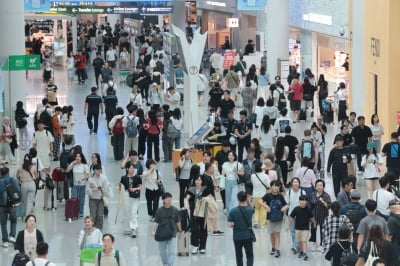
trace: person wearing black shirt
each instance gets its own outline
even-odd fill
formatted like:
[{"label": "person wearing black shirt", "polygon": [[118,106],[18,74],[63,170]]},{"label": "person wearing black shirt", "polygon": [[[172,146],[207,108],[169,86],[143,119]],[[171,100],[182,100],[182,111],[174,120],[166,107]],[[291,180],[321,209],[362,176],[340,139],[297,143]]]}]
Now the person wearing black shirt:
[{"label": "person wearing black shirt", "polygon": [[[342,137],[344,142],[343,144],[345,147],[351,145],[353,142],[353,140],[349,132],[348,126],[344,125],[343,124],[340,128],[340,133],[335,136],[335,137],[340,136]],[[333,144],[335,144],[334,142]]]},{"label": "person wearing black shirt", "polygon": [[331,266],[341,266],[340,262],[342,257],[343,251],[346,250],[350,249],[354,252],[353,253],[357,254],[356,248],[355,246],[356,242],[350,242],[350,239],[351,231],[350,227],[346,225],[343,225],[339,227],[339,231],[338,233],[339,237],[339,241],[330,246],[328,251],[325,256],[325,259],[332,262]]},{"label": "person wearing black shirt", "polygon": [[357,165],[360,172],[363,172],[363,167],[362,169],[361,163],[362,155],[367,153],[367,151],[366,147],[368,142],[373,140],[372,139],[372,133],[371,129],[367,126],[365,124],[365,118],[364,116],[360,116],[357,118],[358,122],[358,126],[354,127],[352,130],[351,135],[353,139],[353,142],[358,146],[357,157]]},{"label": "person wearing black shirt", "polygon": [[254,53],[254,44],[253,40],[248,40],[248,44],[245,47],[244,51],[244,55],[248,55]]},{"label": "person wearing black shirt", "polygon": [[143,68],[141,72],[139,74],[139,79],[137,80],[138,84],[138,86],[140,89],[142,96],[143,99],[146,99],[147,103],[148,101],[149,92],[149,88],[151,81],[151,77],[148,71],[144,68]]},{"label": "person wearing black shirt", "polygon": [[270,88],[270,95],[272,96],[274,91],[278,88],[281,88],[283,92],[284,91],[284,87],[281,83],[281,77],[279,76],[275,76],[275,83],[271,84],[269,90]]},{"label": "person wearing black shirt", "polygon": [[237,122],[235,130],[235,135],[237,136],[238,150],[238,161],[241,162],[243,161],[243,152],[245,147],[246,149],[246,153],[250,147],[251,141],[252,122],[247,119],[247,110],[243,110],[241,111],[240,112],[240,121]]},{"label": "person wearing black shirt", "polygon": [[92,64],[94,67],[95,78],[96,82],[96,86],[99,87],[98,82],[99,77],[102,71],[103,65],[104,65],[104,61],[101,57],[101,53],[99,52],[96,53],[96,57],[93,61]]},{"label": "person wearing black shirt", "polygon": [[227,119],[224,119],[222,123],[222,124],[225,129],[226,135],[225,134],[225,139],[230,145],[231,152],[232,151],[236,153],[236,140],[237,140],[235,136],[232,136],[235,134],[235,130],[237,126],[238,121],[234,119],[234,115],[233,110],[229,110],[228,113]]},{"label": "person wearing black shirt", "polygon": [[209,94],[210,98],[208,104],[210,108],[212,108],[217,109],[220,102],[223,94],[224,94],[224,92],[220,87],[218,83],[217,85],[219,86],[214,86],[210,89]]},{"label": "person wearing black shirt", "polygon": [[218,108],[217,112],[223,120],[228,118],[228,112],[230,111],[234,111],[235,105],[234,101],[232,100],[231,99],[229,90],[225,90],[224,93],[224,97],[218,104]]},{"label": "person wearing black shirt", "polygon": [[111,130],[109,126],[109,123],[112,119],[115,113],[117,105],[118,105],[118,99],[114,92],[114,90],[110,89],[107,90],[107,95],[104,97],[103,102],[104,100],[106,118],[107,122],[108,132],[109,130],[109,135],[111,135]]},{"label": "person wearing black shirt", "polygon": [[391,241],[392,243],[393,248],[396,252],[394,253],[397,254],[397,264],[395,265],[400,265],[400,202],[395,200],[393,200],[389,202],[389,207],[392,214],[389,218],[388,221],[388,227],[390,234],[392,237]]},{"label": "person wearing black shirt", "polygon": [[[330,151],[328,159],[327,170],[327,175],[330,176],[332,175],[335,196],[337,196],[340,191],[341,185],[342,180],[348,177],[347,163],[351,161],[351,156],[348,152],[343,145],[344,142],[342,136],[335,136],[335,147]],[[332,167],[332,173],[330,172]]]},{"label": "person wearing black shirt", "polygon": [[[394,131],[391,135],[391,142],[387,143],[383,146],[382,152],[382,156],[386,156],[386,162],[387,172],[391,172],[395,174],[393,176],[399,177],[400,173],[400,145],[398,142],[398,133]],[[391,180],[391,184],[394,184],[394,180]]]},{"label": "person wearing black shirt", "polygon": [[[103,114],[103,103],[101,98],[97,93],[97,87],[92,87],[91,90],[91,94],[90,94],[86,97],[84,109],[84,115],[87,115],[87,121],[88,127],[90,131],[90,134],[97,134],[98,126],[99,112],[101,109],[101,114]],[[94,120],[92,123],[92,119]],[[93,124],[94,121],[94,126]]]},{"label": "person wearing black shirt", "polygon": [[[222,172],[222,166],[224,162],[228,161],[228,154],[230,151],[230,146],[228,142],[225,141],[224,140],[222,149],[217,152],[215,156],[215,160],[217,161],[218,165],[218,169],[221,174]],[[225,204],[225,190],[220,190],[221,198],[223,203],[224,209],[224,210],[226,209]]]},{"label": "person wearing black shirt", "polygon": [[289,172],[293,171],[293,166],[296,159],[295,156],[297,147],[299,143],[298,139],[294,136],[291,135],[291,131],[292,131],[290,126],[286,126],[285,131],[284,141],[284,145],[288,147],[289,149],[289,153],[287,159],[290,163],[288,171]]}]

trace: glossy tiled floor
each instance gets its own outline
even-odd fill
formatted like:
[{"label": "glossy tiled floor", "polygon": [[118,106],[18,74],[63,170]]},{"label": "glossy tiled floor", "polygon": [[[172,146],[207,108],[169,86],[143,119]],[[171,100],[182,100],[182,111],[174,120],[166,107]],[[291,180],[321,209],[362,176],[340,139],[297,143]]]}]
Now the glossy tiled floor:
[{"label": "glossy tiled floor", "polygon": [[[83,113],[84,98],[90,92],[90,88],[94,83],[94,77],[92,69],[88,70],[90,81],[84,85],[77,85],[76,80],[72,86],[68,86],[66,70],[58,68],[55,73],[55,80],[59,89],[58,96],[60,105],[69,104],[74,105],[74,113],[77,118],[77,123],[75,127],[75,134],[77,143],[82,145],[87,158],[94,152],[99,152],[106,168],[106,173],[114,188],[123,172],[113,158],[109,137],[106,133],[105,118],[100,119],[98,136],[90,136]],[[84,227],[82,219],[71,223],[66,222],[64,218],[64,203],[59,204],[57,211],[51,212],[42,211],[43,194],[38,192],[35,213],[38,219],[37,226],[44,234],[45,241],[49,243],[50,249],[48,258],[59,266],[63,265],[79,265],[79,253],[78,238],[79,230]],[[127,265],[161,265],[157,243],[150,235],[151,225],[148,219],[144,196],[142,192],[139,214],[139,234],[136,240],[123,235],[123,228],[120,221],[114,224],[117,207],[116,198],[111,202],[109,218],[104,222],[104,232],[115,234],[116,240],[116,248],[121,250],[128,259]],[[188,257],[177,257],[174,265],[235,265],[235,260],[232,236],[232,230],[227,228],[225,215],[221,212],[219,216],[219,225],[226,234],[222,237],[209,236],[207,244],[207,255],[192,255]],[[256,231],[257,241],[254,246],[255,250],[255,265],[328,265],[321,253],[309,252],[309,261],[305,262],[299,259],[290,252],[290,234],[282,232],[281,252],[282,256],[278,259],[269,255],[270,241],[265,229]],[[41,81],[41,72],[30,72],[27,81],[27,109],[32,115],[35,110],[36,105],[41,99],[44,92],[44,86]],[[174,195],[178,195],[178,186],[172,173],[170,163],[160,163],[159,168],[167,190],[173,192]],[[0,248],[0,265],[10,265],[14,252],[13,247],[5,248]],[[126,86],[121,86],[118,92],[118,96],[120,100],[120,105],[125,106],[129,90]],[[309,126],[310,122],[295,123],[295,134],[299,139],[303,134],[304,128]],[[329,133],[327,143],[331,143],[332,136],[338,131],[334,125],[328,129]],[[331,180],[327,179],[327,191],[332,192]],[[21,230],[24,226],[22,221],[18,220],[17,230]],[[200,112],[199,119],[205,120],[205,112]],[[23,154],[23,151],[18,151],[19,160]],[[86,206],[85,215],[89,213],[88,206]],[[15,173],[14,167],[11,173]],[[364,186],[359,186],[362,190]]]}]

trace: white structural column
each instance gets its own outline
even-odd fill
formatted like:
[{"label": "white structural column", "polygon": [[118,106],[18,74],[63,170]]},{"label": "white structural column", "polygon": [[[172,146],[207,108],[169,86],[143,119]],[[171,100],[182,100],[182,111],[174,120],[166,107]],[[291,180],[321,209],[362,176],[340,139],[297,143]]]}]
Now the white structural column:
[{"label": "white structural column", "polygon": [[[1,1],[0,18],[0,24],[4,26],[0,28],[0,36],[3,36],[0,45],[0,57],[7,57],[10,55],[25,55],[24,26],[24,0],[17,0],[15,1]],[[11,71],[9,79],[10,86],[4,88],[5,115],[10,116],[17,100],[25,102],[26,92],[26,82],[25,71]]]},{"label": "white structural column", "polygon": [[350,63],[351,75],[352,75],[350,88],[351,92],[351,110],[356,112],[358,114],[362,114],[364,110],[365,98],[366,93],[363,93],[364,89],[366,85],[365,83],[366,77],[363,76],[364,54],[364,0],[353,0],[352,17],[352,35],[349,36],[352,40],[351,45],[352,54]]},{"label": "white structural column", "polygon": [[317,63],[316,65],[317,59],[316,61],[317,40],[316,33],[309,31],[303,30],[302,29],[300,38],[301,42],[301,49],[300,47],[301,55],[302,59],[301,72],[304,73],[305,69],[310,68],[313,73],[317,73]]},{"label": "white structural column", "polygon": [[267,66],[269,74],[272,76],[278,75],[278,59],[288,59],[289,33],[289,28],[288,13],[289,11],[288,0],[268,0],[267,7],[267,14],[266,39],[266,44],[268,55],[268,59]]},{"label": "white structural column", "polygon": [[176,26],[185,32],[186,23],[185,18],[186,17],[185,14],[186,10],[185,5],[185,1],[179,0],[175,0],[173,3],[174,12],[171,14],[170,15],[170,25],[172,25],[172,24]]}]

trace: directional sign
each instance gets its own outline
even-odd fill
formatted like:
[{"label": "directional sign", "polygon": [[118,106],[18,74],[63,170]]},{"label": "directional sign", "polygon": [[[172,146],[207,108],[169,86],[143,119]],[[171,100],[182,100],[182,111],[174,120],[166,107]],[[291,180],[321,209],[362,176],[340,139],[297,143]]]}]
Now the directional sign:
[{"label": "directional sign", "polygon": [[55,2],[51,2],[51,7],[64,6],[94,6],[94,2],[92,1],[81,1],[77,2],[65,1],[53,1]]},{"label": "directional sign", "polygon": [[[116,2],[156,2],[153,0],[123,0],[119,0]],[[110,0],[94,0],[90,2],[110,2]],[[171,2],[175,0],[173,0],[155,0],[158,2]],[[83,2],[80,0],[70,0],[67,2]],[[57,0],[50,0],[50,2],[60,2]]]},{"label": "directional sign", "polygon": [[125,7],[115,6],[103,7],[97,6],[91,7],[69,6],[58,6],[56,7],[52,7],[49,12],[45,12],[41,13],[50,14],[108,14],[168,14],[173,13],[174,9],[172,6],[162,7],[153,7],[149,6],[139,7]]},{"label": "directional sign", "polygon": [[9,56],[9,69],[13,71],[26,70],[40,70],[40,55],[12,55],[14,56]]}]

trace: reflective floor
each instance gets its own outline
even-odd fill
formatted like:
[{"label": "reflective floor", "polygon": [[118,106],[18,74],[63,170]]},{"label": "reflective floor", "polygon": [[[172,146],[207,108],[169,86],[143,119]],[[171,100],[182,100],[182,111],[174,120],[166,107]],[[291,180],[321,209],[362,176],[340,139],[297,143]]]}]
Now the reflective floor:
[{"label": "reflective floor", "polygon": [[[124,173],[117,162],[113,158],[110,137],[106,131],[106,125],[104,116],[100,120],[98,136],[90,136],[83,110],[85,96],[90,93],[90,87],[95,84],[93,70],[88,68],[89,80],[85,85],[78,85],[76,79],[72,86],[68,86],[67,72],[61,68],[55,70],[55,82],[58,87],[58,100],[60,105],[70,104],[74,106],[74,113],[77,119],[75,127],[75,137],[77,144],[81,144],[87,159],[94,152],[99,152],[106,169],[106,173],[114,188]],[[79,265],[79,251],[78,238],[79,230],[83,228],[83,219],[70,223],[66,222],[64,216],[64,203],[59,203],[57,211],[43,211],[43,193],[39,192],[37,196],[35,213],[37,217],[37,226],[44,234],[45,241],[49,243],[50,248],[48,258],[59,266],[68,265]],[[115,245],[117,249],[121,250],[127,259],[127,265],[161,265],[157,243],[151,236],[151,224],[148,219],[144,196],[142,192],[139,210],[139,218],[138,239],[133,239],[123,234],[122,217],[121,215],[115,225],[115,218],[117,210],[117,203],[115,198],[111,201],[109,218],[105,220],[103,232],[115,235],[116,239]],[[232,237],[232,230],[226,227],[226,217],[221,211],[218,217],[219,226],[225,232],[225,236],[209,236],[207,243],[207,250],[205,255],[191,255],[187,257],[176,257],[175,265],[235,265],[235,258]],[[281,240],[281,258],[277,259],[268,254],[271,247],[266,229],[256,229],[257,241],[254,246],[255,265],[330,265],[324,259],[321,253],[309,252],[309,262],[302,261],[290,252],[291,242],[289,233],[282,231]],[[44,94],[44,86],[41,80],[41,72],[30,71],[27,81],[27,109],[31,115],[35,112],[37,102],[41,101]],[[174,205],[177,206],[178,193],[178,185],[172,172],[171,163],[159,163],[159,169],[167,190],[174,194]],[[12,247],[6,248],[0,248],[0,265],[10,265],[15,252]],[[130,88],[121,85],[118,91],[119,105],[126,106]],[[300,139],[305,128],[310,126],[311,121],[295,123],[294,133]],[[327,143],[332,143],[332,136],[338,131],[336,126],[329,126]],[[332,180],[327,179],[327,191],[332,194]],[[206,112],[199,112],[199,120],[205,121]],[[17,232],[25,226],[19,218],[17,228]],[[20,163],[24,151],[18,151],[18,159]],[[357,185],[365,196],[364,184]],[[88,204],[86,199],[85,215],[89,214]],[[32,134],[32,121],[29,121],[30,130]],[[15,173],[16,167],[12,167],[11,174]],[[57,163],[52,162],[55,168]],[[113,73],[119,73],[115,69]],[[328,152],[330,147],[326,147]]]}]

